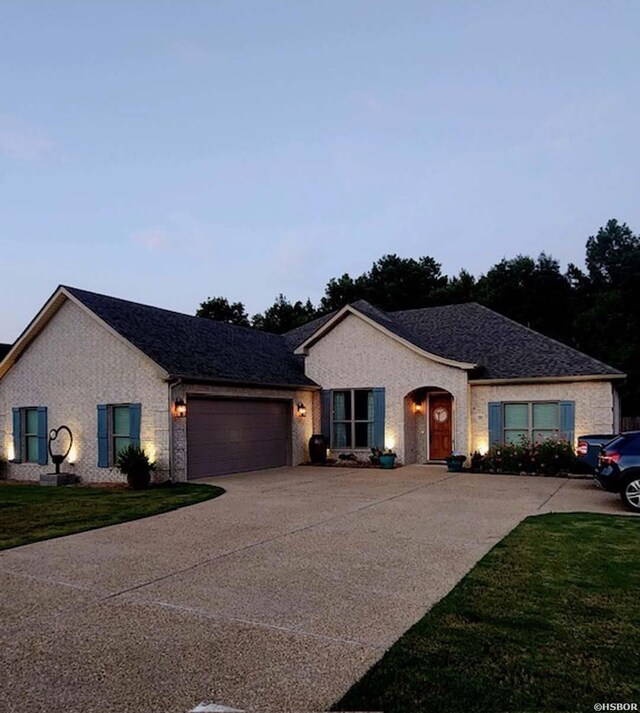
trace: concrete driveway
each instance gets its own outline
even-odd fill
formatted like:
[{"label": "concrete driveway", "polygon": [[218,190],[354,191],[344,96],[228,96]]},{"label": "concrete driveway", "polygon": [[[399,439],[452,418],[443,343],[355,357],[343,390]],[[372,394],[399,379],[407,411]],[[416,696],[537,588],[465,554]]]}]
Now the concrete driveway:
[{"label": "concrete driveway", "polygon": [[624,512],[617,498],[596,490],[590,481],[500,476],[447,474],[441,467],[411,466],[392,471],[302,468],[280,469],[214,479],[229,492],[218,499],[150,518],[10,550],[0,555],[0,666],[0,696],[4,711],[38,713],[186,713],[204,701],[252,711],[314,711],[327,709],[407,629],[458,582],[473,564],[527,515],[552,511]]}]

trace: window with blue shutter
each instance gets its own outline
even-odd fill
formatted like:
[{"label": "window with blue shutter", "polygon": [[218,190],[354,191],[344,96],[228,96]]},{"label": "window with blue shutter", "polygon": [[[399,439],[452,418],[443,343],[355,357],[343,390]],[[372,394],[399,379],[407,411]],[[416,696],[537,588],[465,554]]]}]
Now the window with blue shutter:
[{"label": "window with blue shutter", "polygon": [[109,438],[108,415],[108,405],[97,405],[97,428],[98,450],[98,467],[105,468],[109,467]]},{"label": "window with blue shutter", "polygon": [[129,405],[129,411],[130,415],[129,419],[130,423],[130,440],[133,445],[140,446],[141,415],[141,404],[138,403]]},{"label": "window with blue shutter", "polygon": [[47,465],[48,461],[48,438],[47,415],[47,407],[37,407],[37,431],[38,453],[38,463],[41,465]]},{"label": "window with blue shutter", "polygon": [[502,412],[502,402],[492,402],[488,404],[488,423],[489,445],[490,448],[503,443]]},{"label": "window with blue shutter", "polygon": [[46,466],[48,462],[48,442],[47,407],[16,407],[12,408],[14,463],[32,463]]},{"label": "window with blue shutter", "polygon": [[320,394],[321,404],[321,431],[324,436],[328,444],[331,440],[332,403],[332,392],[329,390],[322,390]]},{"label": "window with blue shutter", "polygon": [[374,436],[372,446],[378,448],[384,448],[385,444],[385,388],[373,388],[374,410]]},{"label": "window with blue shutter", "polygon": [[489,447],[498,444],[510,443],[519,444],[523,438],[533,443],[543,441],[550,438],[560,438],[573,443],[574,437],[575,403],[571,401],[528,401],[523,402],[489,402]]},{"label": "window with blue shutter", "polygon": [[[384,448],[385,404],[385,392],[382,387],[372,389],[344,389],[325,392],[329,396],[323,396],[323,430],[328,427],[331,432],[331,447],[335,449],[368,449],[372,447]],[[327,418],[325,414],[329,414],[330,419],[327,426]]]},{"label": "window with blue shutter", "polygon": [[141,403],[110,404],[98,406],[98,467],[107,467],[115,465],[119,453],[131,445],[140,446],[141,416]]},{"label": "window with blue shutter", "polygon": [[575,401],[562,401],[560,404],[560,437],[568,441],[573,446],[575,438]]},{"label": "window with blue shutter", "polygon": [[15,406],[12,410],[13,422],[13,442],[14,454],[13,463],[22,463],[22,418],[21,409]]}]

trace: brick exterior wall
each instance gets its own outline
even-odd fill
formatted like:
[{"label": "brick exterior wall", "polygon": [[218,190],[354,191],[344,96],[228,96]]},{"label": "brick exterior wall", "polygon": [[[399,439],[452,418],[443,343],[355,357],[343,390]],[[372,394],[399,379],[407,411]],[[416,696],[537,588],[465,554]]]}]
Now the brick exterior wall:
[{"label": "brick exterior wall", "polygon": [[[313,432],[314,414],[319,408],[317,396],[311,391],[294,391],[289,389],[237,387],[206,384],[180,384],[172,387],[172,399],[183,398],[187,404],[187,418],[172,419],[173,475],[176,480],[187,481],[188,456],[187,451],[188,406],[190,393],[201,396],[251,398],[267,398],[290,401],[292,411],[292,465],[298,465],[308,460],[308,442]],[[297,417],[297,405],[301,401],[307,408],[307,417]]]},{"label": "brick exterior wall", "polygon": [[[71,301],[66,301],[39,335],[0,382],[0,450],[6,459],[12,447],[12,407],[47,406],[49,430],[66,423],[73,432],[76,461],[74,465],[64,464],[63,470],[78,475],[82,482],[103,481],[124,482],[124,477],[115,469],[97,467],[97,404],[141,403],[141,444],[159,464],[155,478],[162,481],[169,475],[169,416],[168,387],[155,367],[135,350],[120,340],[84,310]],[[37,480],[42,473],[53,472],[54,465],[9,464],[7,477],[22,480]]]},{"label": "brick exterior wall", "polygon": [[492,402],[513,401],[558,401],[567,400],[575,402],[575,436],[600,433],[604,434],[615,433],[618,421],[618,399],[614,398],[615,392],[610,381],[580,381],[538,384],[484,385],[471,387],[471,435],[469,447],[470,453],[474,450],[486,451],[488,444],[488,404]]},{"label": "brick exterior wall", "polygon": [[[386,446],[395,448],[399,460],[407,463],[418,458],[411,455],[405,447],[405,408],[408,418],[412,417],[405,397],[414,390],[423,387],[433,387],[447,391],[453,395],[453,410],[454,424],[453,433],[454,449],[466,450],[468,427],[468,384],[466,371],[441,364],[424,357],[354,315],[349,315],[327,334],[310,348],[305,363],[306,374],[324,389],[342,389],[384,387],[386,411],[385,422],[385,434]],[[316,431],[320,431],[320,422],[314,424]]]}]

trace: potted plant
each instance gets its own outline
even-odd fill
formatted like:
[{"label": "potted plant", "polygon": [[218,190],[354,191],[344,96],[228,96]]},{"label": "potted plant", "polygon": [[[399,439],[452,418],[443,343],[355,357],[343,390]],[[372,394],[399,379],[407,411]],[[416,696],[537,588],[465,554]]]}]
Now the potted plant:
[{"label": "potted plant", "polygon": [[453,451],[446,459],[446,461],[448,472],[461,472],[463,465],[467,457],[457,451]]},{"label": "potted plant", "polygon": [[392,449],[387,449],[379,455],[379,460],[380,464],[383,469],[393,469],[395,464],[396,457],[396,453],[391,450]]},{"label": "potted plant", "polygon": [[155,468],[155,463],[150,461],[145,451],[136,445],[131,444],[118,453],[116,465],[120,472],[126,475],[128,484],[131,489],[138,490],[145,489],[149,486],[151,473]]},{"label": "potted plant", "polygon": [[484,461],[484,456],[478,451],[474,451],[471,457],[471,471],[475,473],[483,471]]}]

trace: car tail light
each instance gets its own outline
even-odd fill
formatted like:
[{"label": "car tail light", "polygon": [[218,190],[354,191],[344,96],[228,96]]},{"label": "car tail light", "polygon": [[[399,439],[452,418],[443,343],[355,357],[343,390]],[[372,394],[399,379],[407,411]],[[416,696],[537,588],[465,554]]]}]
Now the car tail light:
[{"label": "car tail light", "polygon": [[579,440],[578,443],[577,452],[578,456],[586,456],[588,452],[588,443],[585,441]]},{"label": "car tail light", "polygon": [[600,457],[600,461],[602,465],[610,465],[619,462],[620,458],[620,453],[616,452],[609,452],[603,453]]}]

